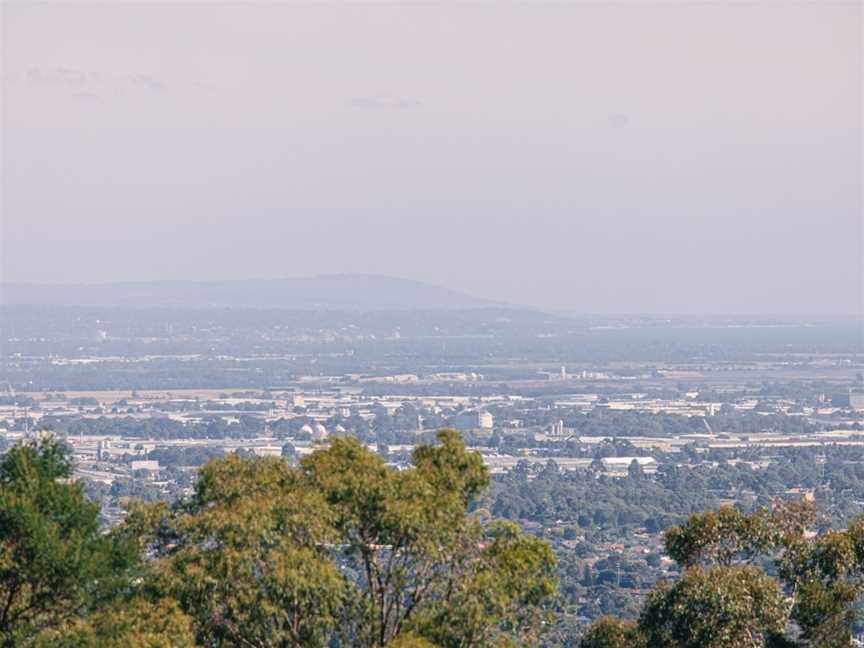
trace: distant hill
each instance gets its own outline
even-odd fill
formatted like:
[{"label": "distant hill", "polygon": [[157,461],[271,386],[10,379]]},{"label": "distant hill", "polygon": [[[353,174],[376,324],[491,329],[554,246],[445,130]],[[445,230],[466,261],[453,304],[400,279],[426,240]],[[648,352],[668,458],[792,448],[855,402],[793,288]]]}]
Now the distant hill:
[{"label": "distant hill", "polygon": [[0,288],[0,303],[10,305],[46,305],[110,307],[121,306],[215,308],[271,308],[301,310],[449,310],[494,307],[504,304],[476,298],[460,292],[417,281],[374,275],[340,274],[310,277],[266,280],[125,282],[94,284],[3,284]]}]

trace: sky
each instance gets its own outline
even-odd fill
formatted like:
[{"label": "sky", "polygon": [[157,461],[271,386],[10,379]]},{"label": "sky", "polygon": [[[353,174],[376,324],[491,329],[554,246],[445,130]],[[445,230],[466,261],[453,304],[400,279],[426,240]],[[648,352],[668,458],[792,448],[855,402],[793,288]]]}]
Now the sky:
[{"label": "sky", "polygon": [[584,312],[859,315],[862,292],[862,10],[860,3],[708,2],[436,2],[413,3],[3,3],[0,276],[3,281],[60,283],[132,280],[273,278],[335,273],[375,273],[427,281],[483,297],[550,309]]}]

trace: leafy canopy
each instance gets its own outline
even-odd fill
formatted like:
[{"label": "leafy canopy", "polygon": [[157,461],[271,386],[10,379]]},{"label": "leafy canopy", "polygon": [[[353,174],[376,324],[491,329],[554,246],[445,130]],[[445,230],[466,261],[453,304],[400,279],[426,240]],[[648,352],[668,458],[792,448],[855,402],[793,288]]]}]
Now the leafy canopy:
[{"label": "leafy canopy", "polygon": [[282,458],[224,458],[203,467],[192,498],[169,509],[160,505],[137,508],[120,531],[139,540],[141,548],[157,557],[149,563],[148,587],[159,598],[177,601],[181,610],[192,619],[197,642],[206,646],[381,646],[386,645],[475,647],[532,642],[539,634],[556,590],[554,554],[546,544],[507,523],[483,524],[468,512],[469,504],[488,484],[488,475],[479,454],[467,452],[456,431],[440,431],[437,444],[416,447],[410,469],[394,470],[354,439],[341,438],[303,458],[295,468]]},{"label": "leafy canopy", "polygon": [[815,523],[815,509],[811,501],[784,502],[746,515],[732,507],[693,515],[683,526],[670,528],[665,535],[666,552],[684,568],[680,580],[659,584],[650,592],[636,624],[605,618],[590,626],[581,641],[582,648],[619,648],[623,646],[662,646],[670,648],[722,648],[749,647],[847,648],[852,646],[852,626],[856,619],[855,604],[864,591],[864,516],[858,518],[846,529],[817,534],[808,531]]},{"label": "leafy canopy", "polygon": [[101,601],[117,595],[122,586],[116,575],[128,573],[134,564],[136,553],[132,547],[112,536],[100,533],[97,506],[85,499],[81,485],[70,480],[73,468],[64,446],[53,437],[45,436],[37,441],[29,441],[12,447],[0,460],[0,646],[22,645],[44,631],[59,628]]}]

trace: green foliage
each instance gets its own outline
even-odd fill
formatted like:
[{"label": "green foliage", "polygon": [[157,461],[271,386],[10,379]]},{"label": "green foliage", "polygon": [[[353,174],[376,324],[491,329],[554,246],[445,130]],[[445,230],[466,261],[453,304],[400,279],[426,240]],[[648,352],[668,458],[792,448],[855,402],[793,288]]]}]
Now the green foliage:
[{"label": "green foliage", "polygon": [[340,539],[347,565],[358,573],[355,603],[363,612],[354,616],[353,640],[364,645],[382,645],[410,626],[413,618],[427,606],[438,607],[447,596],[452,598],[485,555],[478,548],[482,531],[478,522],[466,514],[467,504],[488,484],[488,477],[479,455],[466,452],[459,435],[452,431],[442,431],[436,446],[417,446],[413,456],[414,469],[397,472],[387,469],[382,460],[351,439],[335,439],[330,447],[303,459],[300,468],[309,489],[323,494],[335,517],[334,528]]},{"label": "green foliage", "polygon": [[0,460],[0,645],[10,646],[25,643],[43,630],[61,626],[91,604],[111,595],[120,584],[115,576],[128,570],[134,562],[134,551],[125,543],[111,536],[101,534],[98,522],[98,507],[85,499],[81,485],[70,481],[73,468],[63,445],[49,435],[36,442],[28,442],[14,446]]},{"label": "green foliage", "polygon": [[698,513],[690,516],[685,525],[671,528],[665,533],[665,545],[669,556],[685,567],[703,563],[727,566],[736,561],[747,560],[777,548],[789,547],[803,537],[806,528],[815,522],[815,509],[811,502],[800,501],[787,503],[772,509],[762,508],[746,516],[733,506],[725,506],[714,512]]},{"label": "green foliage", "polygon": [[[172,505],[131,503],[126,521],[109,533],[100,532],[96,506],[86,501],[63,446],[51,437],[14,446],[0,462],[0,645],[146,647],[189,646],[393,646],[405,648],[472,648],[536,644],[552,620],[549,607],[556,597],[556,561],[550,546],[511,523],[493,520],[487,509],[469,512],[490,482],[479,455],[467,451],[458,433],[444,430],[433,445],[417,446],[409,470],[395,471],[354,439],[338,438],[293,466],[283,458],[231,457],[214,460],[201,469],[192,497]],[[696,515],[665,533],[666,552],[682,566],[681,578],[654,586],[634,623],[601,618],[580,638],[582,648],[763,648],[848,648],[864,581],[864,516],[843,529],[814,534],[815,508],[810,502],[787,502],[745,514],[732,506]],[[622,569],[606,560],[580,572],[585,581],[600,581]],[[633,487],[646,479],[637,473],[626,480]]]},{"label": "green foliage", "polygon": [[640,618],[639,626],[649,645],[673,648],[757,648],[768,645],[769,638],[784,632],[788,611],[779,583],[755,567],[747,566],[719,567],[708,570],[697,567],[687,569],[679,580],[672,585],[663,584],[651,591]]},{"label": "green foliage", "polygon": [[496,521],[486,532],[475,560],[464,566],[466,571],[463,577],[448,583],[447,595],[435,602],[420,614],[414,625],[426,636],[432,638],[441,647],[451,647],[497,645],[509,637],[517,637],[523,641],[536,640],[543,623],[549,620],[544,611],[544,603],[552,598],[556,592],[554,554],[548,546],[537,538],[521,533],[513,523]]},{"label": "green foliage", "polygon": [[72,622],[66,629],[43,632],[34,642],[35,648],[170,648],[195,645],[195,639],[190,618],[182,612],[176,602],[168,599],[154,603],[142,598],[137,598],[130,600],[118,600],[96,611],[85,619]]},{"label": "green foliage", "polygon": [[126,523],[135,525],[135,534],[151,528],[151,539],[163,557],[152,564],[150,585],[162,596],[174,598],[194,620],[197,639],[204,645],[326,645],[326,638],[336,625],[336,614],[343,606],[347,584],[328,556],[327,543],[334,539],[329,514],[320,495],[298,487],[299,476],[281,459],[245,459],[234,456],[209,463],[202,471],[192,500],[174,511],[142,509]]},{"label": "green foliage", "polygon": [[163,506],[137,507],[117,533],[157,556],[150,564],[145,588],[159,600],[174,600],[191,619],[197,642],[207,646],[328,646],[334,641],[353,646],[427,645],[476,647],[531,642],[539,636],[548,606],[556,592],[554,555],[548,545],[508,523],[484,524],[468,513],[469,505],[488,484],[488,475],[478,454],[467,452],[457,432],[444,430],[438,434],[438,444],[415,448],[412,468],[396,472],[354,439],[338,438],[292,467],[285,459],[229,457],[209,463],[201,470],[194,494],[187,503],[168,509]]},{"label": "green foliage", "polygon": [[591,625],[582,637],[580,644],[581,648],[641,648],[645,643],[636,624],[629,621],[620,621],[607,616],[603,616]]},{"label": "green foliage", "polygon": [[403,633],[396,637],[387,644],[389,648],[436,648],[436,645],[424,638],[411,633]]},{"label": "green foliage", "polygon": [[851,628],[856,619],[855,604],[864,590],[864,517],[858,518],[845,530],[836,530],[817,535],[807,531],[815,522],[815,507],[808,501],[782,503],[746,515],[731,507],[691,516],[683,526],[670,528],[664,537],[668,554],[685,568],[679,580],[657,584],[647,598],[635,627],[625,626],[606,619],[591,626],[581,642],[584,647],[599,648],[620,646],[626,631],[637,633],[632,641],[673,648],[794,647],[847,648],[851,646]]}]

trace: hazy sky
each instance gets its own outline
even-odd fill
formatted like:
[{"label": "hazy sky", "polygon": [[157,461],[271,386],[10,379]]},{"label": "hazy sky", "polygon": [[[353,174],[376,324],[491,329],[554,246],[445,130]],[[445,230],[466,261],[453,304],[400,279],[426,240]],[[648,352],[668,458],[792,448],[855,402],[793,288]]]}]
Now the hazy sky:
[{"label": "hazy sky", "polygon": [[860,3],[479,3],[460,5],[440,1],[399,6],[385,3],[267,4],[2,4],[2,275],[7,282],[90,282],[135,279],[263,278],[341,272],[379,273],[425,280],[487,297],[558,309],[641,312],[856,313],[861,290],[862,148],[862,11]]}]

